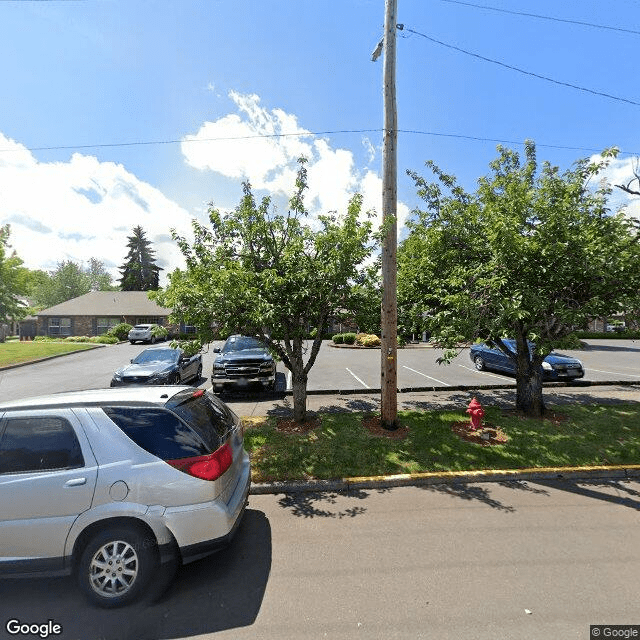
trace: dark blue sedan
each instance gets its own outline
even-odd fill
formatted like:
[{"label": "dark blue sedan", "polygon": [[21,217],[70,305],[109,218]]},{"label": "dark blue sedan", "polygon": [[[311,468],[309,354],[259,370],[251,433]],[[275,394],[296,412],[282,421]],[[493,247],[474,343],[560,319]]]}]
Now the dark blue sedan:
[{"label": "dark blue sedan", "polygon": [[[497,347],[490,347],[485,343],[478,343],[470,346],[470,357],[477,370],[481,371],[486,369],[513,375],[516,375],[516,362]],[[585,374],[582,362],[576,358],[552,352],[544,358],[542,365],[543,379],[552,381],[583,378]],[[502,341],[512,353],[516,353],[516,341],[508,339]],[[532,351],[534,347],[532,343],[530,347]]]}]

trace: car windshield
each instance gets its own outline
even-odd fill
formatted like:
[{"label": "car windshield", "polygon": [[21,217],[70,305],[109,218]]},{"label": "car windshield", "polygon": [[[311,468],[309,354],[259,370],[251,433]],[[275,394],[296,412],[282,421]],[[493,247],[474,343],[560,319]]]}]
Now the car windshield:
[{"label": "car windshield", "polygon": [[237,338],[227,340],[222,350],[222,353],[226,353],[251,349],[256,349],[265,350],[265,345],[259,340],[252,337],[239,337]]},{"label": "car windshield", "polygon": [[152,362],[178,362],[179,354],[178,350],[172,349],[149,349],[142,352],[132,360],[133,364],[142,364]]},{"label": "car windshield", "polygon": [[133,328],[136,330],[147,330],[151,328],[151,325],[137,325]]}]

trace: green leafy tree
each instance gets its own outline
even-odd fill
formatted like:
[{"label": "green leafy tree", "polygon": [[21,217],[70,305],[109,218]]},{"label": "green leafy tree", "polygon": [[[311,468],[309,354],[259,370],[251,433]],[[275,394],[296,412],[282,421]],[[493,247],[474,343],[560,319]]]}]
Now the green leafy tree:
[{"label": "green leafy tree", "polygon": [[[557,342],[592,318],[611,315],[633,305],[640,289],[640,250],[638,229],[622,212],[611,214],[606,205],[611,189],[603,184],[593,190],[588,184],[607,163],[613,152],[608,152],[600,164],[581,160],[565,173],[545,162],[539,170],[534,143],[527,141],[523,159],[515,152],[498,146],[499,156],[491,165],[491,174],[480,179],[476,193],[465,193],[453,177],[442,172],[432,162],[426,163],[439,180],[432,184],[410,171],[427,209],[418,212],[409,235],[399,250],[398,299],[404,314],[413,316],[416,323],[425,317],[436,336],[452,350],[462,340],[480,338],[500,347],[516,364],[517,406],[528,415],[539,416],[544,412],[541,369],[543,359]],[[511,354],[502,340],[507,337],[516,339],[517,356]],[[445,355],[446,361],[456,353],[450,350]]]},{"label": "green leafy tree", "polygon": [[6,224],[0,227],[0,324],[19,319],[25,315],[26,307],[21,297],[27,293],[27,280],[26,276],[28,271],[23,265],[22,261],[14,251],[9,252],[10,225]]},{"label": "green leafy tree", "polygon": [[90,289],[93,291],[108,291],[117,289],[112,285],[112,277],[105,267],[103,263],[95,258],[91,258],[89,265],[85,268],[85,272],[89,278],[90,284]]},{"label": "green leafy tree", "polygon": [[[274,213],[270,198],[265,197],[258,205],[248,183],[244,183],[242,200],[234,212],[224,215],[214,209],[210,210],[210,229],[194,220],[193,227],[195,238],[192,244],[173,233],[186,260],[187,271],[175,271],[169,277],[170,283],[166,290],[152,295],[161,305],[174,309],[174,321],[185,321],[198,326],[202,341],[209,342],[214,336],[214,328],[223,334],[238,332],[260,336],[292,373],[294,417],[297,421],[305,421],[308,373],[315,362],[330,315],[347,306],[353,281],[358,278],[358,268],[371,253],[371,223],[359,221],[363,197],[357,195],[352,198],[345,214],[320,216],[312,229],[304,203],[304,193],[307,188],[305,160],[301,159],[294,193],[286,215]],[[309,349],[305,339],[310,329],[315,329],[315,337]]]},{"label": "green leafy tree", "polygon": [[159,287],[159,273],[162,269],[155,263],[155,252],[151,247],[151,242],[145,238],[145,234],[141,226],[136,226],[133,230],[133,235],[128,237],[128,252],[124,263],[120,268],[121,277],[119,281],[122,291],[145,291],[154,290]]},{"label": "green leafy tree", "polygon": [[47,278],[39,281],[32,293],[33,301],[39,306],[45,308],[53,306],[87,293],[91,290],[91,279],[87,273],[80,264],[67,260],[58,263],[57,268],[49,273]]}]

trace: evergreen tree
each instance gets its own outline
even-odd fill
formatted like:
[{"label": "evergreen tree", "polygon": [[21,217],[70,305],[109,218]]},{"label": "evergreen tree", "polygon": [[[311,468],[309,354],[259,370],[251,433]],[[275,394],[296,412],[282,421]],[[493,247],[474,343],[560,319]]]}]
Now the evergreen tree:
[{"label": "evergreen tree", "polygon": [[155,251],[151,249],[151,242],[147,240],[142,227],[138,226],[133,229],[133,235],[128,237],[127,246],[129,250],[124,263],[120,268],[121,277],[119,281],[122,291],[145,291],[159,289],[159,273],[162,269],[155,264]]}]

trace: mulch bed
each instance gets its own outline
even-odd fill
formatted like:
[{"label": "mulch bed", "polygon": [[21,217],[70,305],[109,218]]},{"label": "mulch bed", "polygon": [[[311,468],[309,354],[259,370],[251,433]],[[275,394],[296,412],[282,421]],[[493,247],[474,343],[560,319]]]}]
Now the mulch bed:
[{"label": "mulch bed", "polygon": [[451,428],[454,433],[463,440],[484,446],[492,446],[505,444],[508,440],[506,434],[498,427],[486,424],[480,429],[472,431],[470,422],[466,421],[460,421],[452,424]]},{"label": "mulch bed", "polygon": [[409,432],[409,428],[401,425],[396,430],[390,430],[383,428],[382,423],[381,416],[373,414],[367,414],[363,416],[362,426],[369,431],[369,433],[376,437],[386,437],[395,440],[400,440],[406,438]]},{"label": "mulch bed", "polygon": [[304,435],[321,425],[321,419],[317,416],[308,416],[307,420],[302,423],[297,422],[292,418],[278,418],[277,420],[276,429],[281,432],[289,434]]}]

